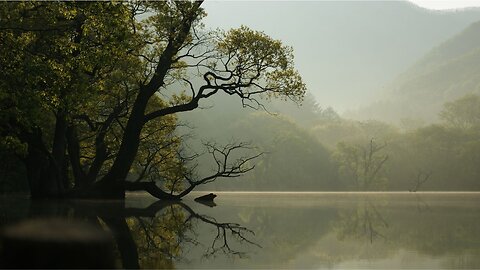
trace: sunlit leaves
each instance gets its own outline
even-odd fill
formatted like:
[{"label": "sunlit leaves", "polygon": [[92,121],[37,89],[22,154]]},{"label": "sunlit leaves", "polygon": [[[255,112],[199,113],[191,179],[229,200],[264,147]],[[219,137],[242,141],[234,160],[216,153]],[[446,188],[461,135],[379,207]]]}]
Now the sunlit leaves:
[{"label": "sunlit leaves", "polygon": [[242,96],[249,99],[252,95],[261,94],[268,97],[287,97],[296,101],[301,101],[306,91],[306,87],[297,71],[293,68],[293,55],[292,48],[283,45],[281,41],[273,39],[262,32],[252,30],[244,26],[237,29],[233,29],[221,35],[217,46],[221,61],[215,68],[219,75],[223,77],[223,86],[235,86],[235,90],[228,89],[227,92],[237,91]]},{"label": "sunlit leaves", "polygon": [[271,72],[267,74],[267,88],[273,90],[266,93],[270,96],[277,97],[277,96],[291,99],[298,102],[302,101],[306,90],[306,87],[302,80],[301,76],[296,70],[292,69],[288,69],[284,70],[276,70]]},{"label": "sunlit leaves", "polygon": [[219,50],[227,55],[231,55],[231,65],[248,70],[251,66],[257,70],[264,70],[268,68],[278,68],[284,70],[292,66],[291,60],[293,59],[292,49],[283,45],[279,40],[274,40],[262,32],[252,30],[244,26],[228,31],[222,41],[218,43]]},{"label": "sunlit leaves", "polygon": [[[0,66],[5,68],[0,77],[0,105],[10,109],[2,111],[2,118],[26,119],[27,129],[34,127],[41,131],[47,153],[53,149],[53,134],[66,133],[65,129],[74,130],[79,134],[67,144],[78,146],[78,167],[88,172],[100,160],[100,169],[94,180],[106,174],[127,144],[133,139],[135,148],[122,154],[137,163],[128,170],[131,176],[143,180],[160,180],[168,190],[177,190],[186,174],[184,163],[178,156],[181,140],[175,133],[177,126],[176,112],[198,109],[199,100],[223,91],[242,100],[256,101],[256,97],[280,97],[300,101],[305,93],[305,86],[298,72],[293,68],[293,50],[263,33],[243,27],[225,32],[205,30],[200,23],[205,14],[198,1],[111,1],[107,2],[26,2],[4,3],[0,5]],[[55,128],[59,120],[65,124],[62,132]],[[137,153],[137,147],[135,135],[141,137]],[[201,84],[190,81],[197,75]],[[64,144],[59,150],[68,148]],[[135,134],[127,139],[127,134]]]},{"label": "sunlit leaves", "polygon": [[171,258],[180,258],[182,254],[181,244],[188,239],[185,235],[191,228],[191,224],[185,222],[186,217],[180,206],[171,206],[153,218],[129,218],[126,220],[135,242],[139,249],[139,263],[144,268],[172,268]]}]

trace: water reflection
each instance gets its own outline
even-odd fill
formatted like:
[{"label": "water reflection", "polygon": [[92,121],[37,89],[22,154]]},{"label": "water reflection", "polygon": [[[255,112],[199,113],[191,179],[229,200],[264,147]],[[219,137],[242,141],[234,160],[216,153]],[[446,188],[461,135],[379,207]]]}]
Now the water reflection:
[{"label": "water reflection", "polygon": [[[103,201],[36,201],[30,203],[27,211],[23,210],[24,216],[6,216],[2,221],[2,225],[7,225],[11,223],[25,219],[44,218],[65,218],[86,221],[112,233],[117,249],[118,261],[117,265],[122,268],[134,269],[145,268],[175,268],[175,262],[184,260],[184,249],[190,245],[203,247],[204,251],[203,257],[211,257],[220,253],[226,256],[234,256],[243,257],[248,253],[232,247],[232,241],[243,242],[253,246],[260,246],[250,239],[254,232],[237,223],[221,222],[211,216],[199,214],[186,204],[181,202],[155,202],[146,207],[126,207],[124,202],[114,201],[107,202]],[[205,224],[214,229],[216,233],[212,234],[208,243],[198,241],[195,229],[200,224]],[[12,205],[13,201],[10,199],[8,203],[3,205]]]},{"label": "water reflection", "polygon": [[389,225],[383,216],[377,208],[378,202],[374,202],[369,198],[362,198],[357,204],[356,208],[339,211],[339,218],[334,227],[339,240],[343,240],[347,238],[351,238],[370,241],[370,243],[379,238],[386,240],[386,231],[389,227]]},{"label": "water reflection", "polygon": [[147,201],[148,196],[138,195],[127,199],[127,204],[98,202],[36,203],[29,205],[21,200],[0,204],[0,220],[3,224],[26,218],[38,216],[59,216],[87,220],[113,233],[117,245],[118,267],[135,268],[300,268],[353,268],[380,269],[417,268],[480,268],[480,194],[437,194],[415,193],[393,194],[285,194],[225,193],[216,198],[217,206],[213,208],[195,203],[192,198],[183,203],[169,204]]},{"label": "water reflection", "polygon": [[[266,266],[273,268],[355,268],[378,268],[382,269],[415,268],[480,268],[480,246],[480,194],[468,194],[403,193],[395,194],[330,194],[326,193],[298,194],[229,194],[228,198],[220,195],[218,205],[229,204],[229,210],[237,214],[221,213],[231,219],[239,217],[245,225],[255,231],[257,241],[264,247],[248,261],[235,261],[237,267],[254,268]],[[229,267],[226,262],[216,262],[217,267]]]}]

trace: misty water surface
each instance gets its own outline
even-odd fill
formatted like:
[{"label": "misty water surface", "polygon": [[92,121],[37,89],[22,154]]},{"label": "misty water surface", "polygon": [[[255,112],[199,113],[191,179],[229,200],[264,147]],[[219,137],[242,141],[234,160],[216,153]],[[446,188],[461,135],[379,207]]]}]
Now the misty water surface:
[{"label": "misty water surface", "polygon": [[[31,205],[21,198],[3,197],[1,221],[3,225],[24,219],[42,216],[58,216],[99,222],[104,228],[116,234],[118,262],[119,266],[150,268],[325,268],[356,268],[429,268],[480,268],[480,194],[475,193],[231,193],[218,193],[215,208],[193,202],[193,195],[179,204],[163,204],[142,193],[129,194],[125,207],[121,203],[96,201],[61,203],[36,203]],[[120,230],[122,222],[128,225],[130,232]],[[131,250],[136,250],[138,254],[132,254]],[[129,243],[130,235],[134,243]]]}]

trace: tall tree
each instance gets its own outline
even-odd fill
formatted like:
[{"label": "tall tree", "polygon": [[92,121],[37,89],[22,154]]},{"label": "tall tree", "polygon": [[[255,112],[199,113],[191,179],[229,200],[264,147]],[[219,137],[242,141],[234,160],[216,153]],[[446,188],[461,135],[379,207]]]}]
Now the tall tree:
[{"label": "tall tree", "polygon": [[[305,91],[305,86],[293,65],[292,49],[260,32],[243,27],[225,32],[205,30],[200,21],[206,15],[201,7],[202,1],[130,2],[7,2],[0,4],[0,65],[4,68],[0,78],[1,134],[4,138],[10,137],[27,146],[27,153],[23,156],[33,197],[64,196],[74,183],[74,195],[88,197],[123,198],[126,190],[146,190],[160,199],[179,199],[200,184],[208,183],[220,177],[234,177],[253,169],[249,161],[257,155],[231,161],[232,153],[246,145],[231,145],[223,148],[210,143],[208,147],[217,167],[213,174],[198,178],[183,162],[189,159],[180,152],[181,138],[175,135],[176,113],[192,111],[198,108],[201,101],[219,93],[224,93],[239,98],[244,106],[261,107],[261,98],[281,97],[301,101]],[[153,181],[144,182],[146,174],[171,169],[175,174],[161,174],[168,177],[167,192]],[[133,177],[138,180],[132,182],[126,180]]]},{"label": "tall tree", "polygon": [[381,174],[385,163],[388,159],[388,155],[384,153],[384,149],[387,145],[386,144],[380,145],[373,138],[365,145],[358,144],[350,145],[342,142],[337,145],[337,152],[335,153],[335,157],[338,162],[341,173],[345,174],[353,180],[353,187],[358,190],[377,190],[385,185],[387,179]]}]

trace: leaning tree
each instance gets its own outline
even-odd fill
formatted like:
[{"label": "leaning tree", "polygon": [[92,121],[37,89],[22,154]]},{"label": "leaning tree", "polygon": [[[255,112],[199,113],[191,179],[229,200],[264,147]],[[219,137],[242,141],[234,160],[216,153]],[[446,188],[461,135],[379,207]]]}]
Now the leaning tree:
[{"label": "leaning tree", "polygon": [[220,146],[210,142],[206,146],[216,167],[211,175],[198,176],[188,164],[196,155],[188,155],[182,149],[182,138],[176,130],[179,124],[175,114],[197,110],[201,101],[222,93],[235,97],[246,107],[262,108],[261,99],[276,97],[301,101],[305,92],[305,86],[298,72],[294,69],[292,49],[262,33],[243,26],[229,31],[207,30],[200,21],[206,15],[201,6],[202,1],[176,1],[70,2],[4,2],[0,4],[0,94],[0,131],[2,151],[13,151],[25,164],[32,197],[53,197],[72,196],[122,199],[128,190],[143,190],[160,199],[179,199],[199,185],[211,182],[222,177],[236,177],[254,168],[251,162],[258,154],[232,157],[241,150],[250,147],[243,143]]}]

